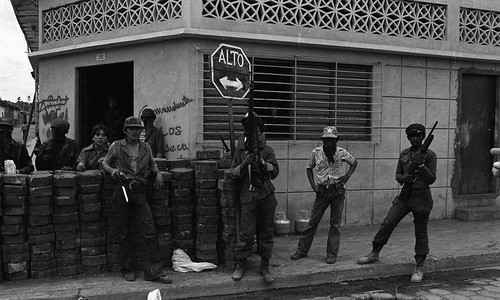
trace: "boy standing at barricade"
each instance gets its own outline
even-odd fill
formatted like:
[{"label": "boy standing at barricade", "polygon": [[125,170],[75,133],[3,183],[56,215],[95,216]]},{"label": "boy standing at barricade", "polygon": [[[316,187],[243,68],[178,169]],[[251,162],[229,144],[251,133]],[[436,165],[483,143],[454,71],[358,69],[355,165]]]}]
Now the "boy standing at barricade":
[{"label": "boy standing at barricade", "polygon": [[[358,162],[352,155],[343,148],[337,146],[338,134],[336,127],[332,126],[328,126],[324,128],[322,137],[323,145],[314,149],[311,154],[306,170],[308,179],[312,188],[316,194],[316,198],[313,207],[310,220],[307,227],[301,234],[296,252],[291,257],[292,260],[297,260],[307,256],[313,241],[318,226],[323,216],[326,209],[330,206],[330,227],[327,242],[327,254],[326,263],[331,264],[335,263],[337,258],[340,242],[340,226],[345,198],[345,185],[357,167]],[[348,172],[342,176],[342,161],[350,165]],[[315,183],[313,169],[317,172],[317,183]]]},{"label": "boy standing at barricade", "polygon": [[103,163],[103,169],[110,174],[112,178],[120,180],[120,184],[116,188],[114,193],[118,218],[116,225],[120,242],[120,261],[122,276],[128,281],[136,281],[136,271],[132,267],[133,249],[130,231],[130,212],[134,215],[139,226],[144,254],[144,279],[148,281],[154,281],[167,284],[173,281],[162,272],[162,266],[159,259],[155,228],[151,210],[146,197],[147,191],[147,178],[151,171],[155,176],[155,187],[160,189],[164,186],[163,177],[154,160],[149,144],[140,141],[139,139],[143,126],[141,120],[135,117],[129,117],[125,120],[123,130],[126,135],[125,139],[113,142]]}]

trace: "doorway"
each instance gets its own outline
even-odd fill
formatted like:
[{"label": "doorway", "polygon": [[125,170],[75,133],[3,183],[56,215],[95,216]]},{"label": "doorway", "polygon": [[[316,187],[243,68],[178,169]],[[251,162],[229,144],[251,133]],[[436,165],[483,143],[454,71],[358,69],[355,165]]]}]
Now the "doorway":
[{"label": "doorway", "polygon": [[[77,68],[78,92],[78,110],[76,113],[78,127],[76,129],[76,139],[80,148],[86,147],[92,143],[91,128],[98,123],[104,123],[104,113],[109,110],[108,101],[111,97],[116,100],[116,110],[121,111],[125,117],[132,116],[134,107],[133,90],[134,85],[133,78],[133,62],[120,63]],[[123,133],[120,129],[118,133],[117,139],[123,138]],[[122,120],[118,121],[123,124]]]},{"label": "doorway", "polygon": [[457,124],[460,131],[460,141],[458,147],[458,154],[460,178],[458,190],[459,195],[489,194],[496,192],[495,181],[491,173],[491,170],[494,157],[489,154],[489,150],[496,145],[495,140],[496,133],[495,126],[496,122],[497,100],[497,83],[498,77],[493,75],[474,74],[462,73],[461,82],[461,96],[460,107],[461,113]]}]

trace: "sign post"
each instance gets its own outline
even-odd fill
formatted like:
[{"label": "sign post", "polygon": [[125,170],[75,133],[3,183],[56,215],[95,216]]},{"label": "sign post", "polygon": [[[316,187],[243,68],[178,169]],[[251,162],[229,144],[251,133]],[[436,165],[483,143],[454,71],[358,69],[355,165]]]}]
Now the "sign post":
[{"label": "sign post", "polygon": [[211,82],[222,97],[228,99],[230,139],[231,155],[233,157],[235,149],[233,115],[233,100],[237,99],[241,100],[247,95],[250,90],[251,82],[251,64],[243,49],[239,47],[227,44],[220,44],[210,56]]}]

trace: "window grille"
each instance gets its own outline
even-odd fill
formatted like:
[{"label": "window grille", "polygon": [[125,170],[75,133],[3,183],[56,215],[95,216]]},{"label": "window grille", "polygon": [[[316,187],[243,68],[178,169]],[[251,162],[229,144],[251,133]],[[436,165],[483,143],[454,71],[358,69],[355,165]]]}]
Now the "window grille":
[{"label": "window grille", "polygon": [[459,41],[471,44],[476,44],[490,46],[500,46],[500,12],[489,11],[466,8],[460,8],[459,35]]},{"label": "window grille", "polygon": [[42,12],[42,42],[47,43],[100,33],[114,31],[120,29],[165,21],[169,19],[177,19],[181,17],[182,11],[182,0],[135,0],[131,1],[115,0],[90,0],[88,1],[81,1],[64,6],[54,8]]},{"label": "window grille", "polygon": [[[312,59],[292,57],[288,59],[251,55],[254,84],[254,110],[266,122],[266,137],[271,140],[312,140],[319,139],[323,128],[328,125],[336,126],[341,133],[343,140],[358,141],[376,141],[380,133],[376,128],[380,126],[381,107],[380,103],[381,85],[381,68],[377,68],[378,72],[374,71],[374,65],[349,63],[335,61],[329,62]],[[221,97],[212,85],[210,77],[209,55],[204,52],[199,69],[199,94],[200,102],[198,132],[202,140],[219,140],[221,135],[224,139],[229,139],[229,129],[228,100]],[[248,98],[241,100],[233,100],[233,108],[235,132],[235,138],[244,131],[240,121],[248,109]]]},{"label": "window grille", "polygon": [[413,1],[391,0],[362,0],[350,1],[342,0],[282,0],[254,1],[248,0],[203,0],[203,17],[216,19],[273,24],[352,32],[435,40],[446,40],[447,6],[443,5]]}]

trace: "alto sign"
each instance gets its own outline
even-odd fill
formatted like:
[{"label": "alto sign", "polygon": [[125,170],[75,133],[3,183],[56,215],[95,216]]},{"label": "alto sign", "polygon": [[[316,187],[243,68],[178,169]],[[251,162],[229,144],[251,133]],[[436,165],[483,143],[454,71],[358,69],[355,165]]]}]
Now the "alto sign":
[{"label": "alto sign", "polygon": [[242,99],[246,96],[250,89],[251,77],[251,63],[241,48],[232,45],[224,44],[220,44],[216,50],[210,55],[211,81],[214,86],[223,98],[234,99]]}]

